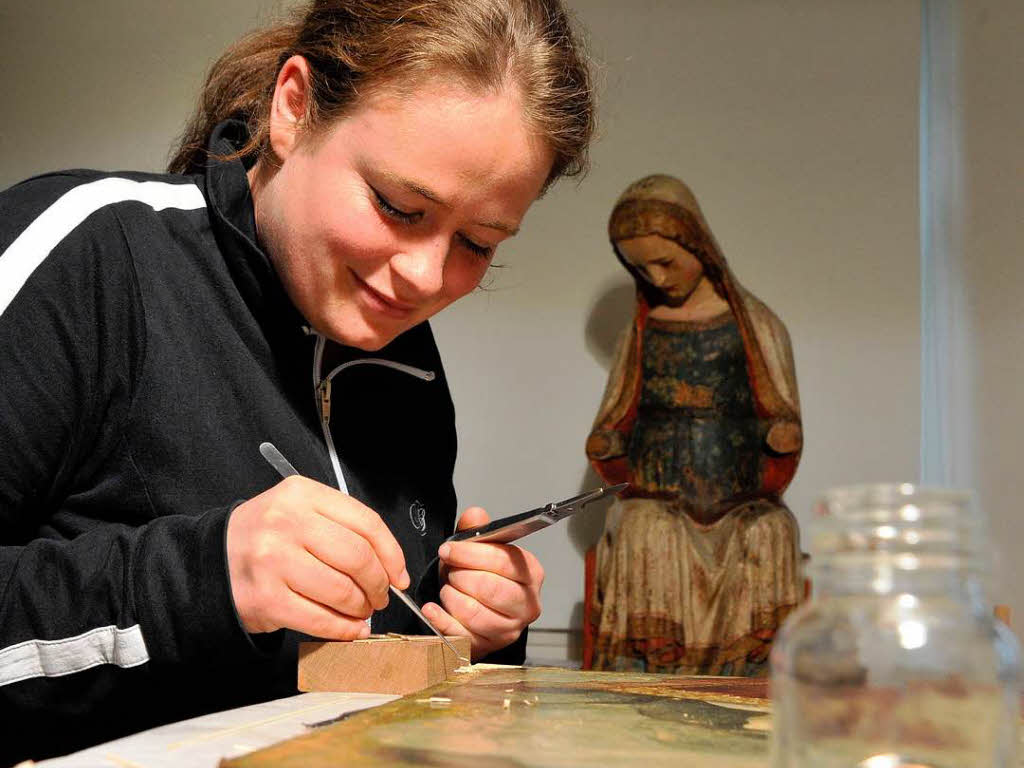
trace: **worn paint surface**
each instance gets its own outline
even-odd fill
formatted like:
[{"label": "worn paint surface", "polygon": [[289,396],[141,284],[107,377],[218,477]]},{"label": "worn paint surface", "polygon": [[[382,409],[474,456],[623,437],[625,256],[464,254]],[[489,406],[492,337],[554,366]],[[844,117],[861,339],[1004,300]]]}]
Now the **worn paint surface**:
[{"label": "worn paint surface", "polygon": [[769,709],[763,680],[690,679],[667,676],[585,672],[545,668],[490,667],[464,672],[459,679],[315,730],[310,734],[222,764],[224,768],[324,768],[338,766],[429,766],[459,768],[482,765],[512,768],[619,766],[718,768],[767,768]]},{"label": "worn paint surface", "polygon": [[708,511],[724,500],[757,490],[763,429],[755,413],[741,336],[732,315],[727,313],[705,324],[649,320],[643,336],[642,381],[637,418],[627,452],[634,472],[632,491],[640,495],[683,497],[688,511],[701,522],[710,523],[716,520]]},{"label": "worn paint surface", "polygon": [[611,507],[595,554],[594,586],[587,598],[586,661],[596,669],[684,674],[763,675],[772,639],[783,618],[798,605],[803,592],[796,520],[780,498],[796,469],[803,442],[792,349],[785,326],[771,310],[736,281],[691,190],[681,180],[659,174],[633,182],[617,201],[609,221],[609,235],[617,258],[637,282],[635,315],[619,342],[602,403],[587,441],[587,454],[596,472],[608,483],[629,482],[631,487]]}]

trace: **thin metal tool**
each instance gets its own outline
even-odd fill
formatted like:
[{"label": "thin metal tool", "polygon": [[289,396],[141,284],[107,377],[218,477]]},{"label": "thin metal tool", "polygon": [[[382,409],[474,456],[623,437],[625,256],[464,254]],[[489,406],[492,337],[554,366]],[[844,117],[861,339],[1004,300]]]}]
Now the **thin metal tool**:
[{"label": "thin metal tool", "polygon": [[[441,639],[460,661],[470,663],[470,659],[462,656],[456,648],[430,621],[411,597],[393,584],[389,584],[390,591],[396,596],[436,635]],[[273,468],[284,478],[299,474],[294,467],[271,442],[262,442],[259,447],[260,453]]]},{"label": "thin metal tool", "polygon": [[260,452],[270,465],[284,478],[299,474],[292,464],[288,461],[272,443],[268,442],[262,442],[259,447]]},{"label": "thin metal tool", "polygon": [[459,660],[468,664],[471,663],[470,659],[462,656],[456,648],[432,623],[422,612],[420,608],[410,596],[402,590],[391,584],[391,590],[427,627],[443,641]]},{"label": "thin metal tool", "polygon": [[621,483],[613,486],[599,488],[575,496],[560,502],[556,502],[519,514],[497,519],[481,526],[460,531],[449,537],[446,541],[465,541],[501,543],[509,543],[554,524],[582,510],[584,506],[610,495],[616,495],[628,487],[628,483]]}]

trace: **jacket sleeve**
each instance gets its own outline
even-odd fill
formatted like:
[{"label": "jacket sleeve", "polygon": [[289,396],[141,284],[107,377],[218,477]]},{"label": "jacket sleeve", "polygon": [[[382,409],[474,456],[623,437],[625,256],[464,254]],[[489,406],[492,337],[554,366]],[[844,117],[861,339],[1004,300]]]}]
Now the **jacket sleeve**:
[{"label": "jacket sleeve", "polygon": [[[155,665],[212,664],[224,656],[257,654],[233,611],[223,542],[230,509],[214,509],[198,516],[174,515],[150,519],[111,508],[103,520],[84,523],[73,508],[104,480],[100,468],[122,445],[136,379],[145,356],[145,320],[128,247],[115,213],[107,206],[70,225],[41,215],[54,207],[53,182],[29,182],[0,195],[0,443],[5,449],[0,468],[0,709],[58,713],[87,710],[118,694],[120,682]],[[144,500],[126,499],[126,509],[147,509]],[[87,692],[75,677],[89,669]],[[56,243],[51,229],[69,227]],[[31,228],[42,220],[47,229]]]},{"label": "jacket sleeve", "polygon": [[529,627],[525,627],[518,638],[509,645],[503,648],[494,651],[482,659],[477,663],[503,664],[508,665],[519,666],[525,664],[526,656],[527,642]]}]

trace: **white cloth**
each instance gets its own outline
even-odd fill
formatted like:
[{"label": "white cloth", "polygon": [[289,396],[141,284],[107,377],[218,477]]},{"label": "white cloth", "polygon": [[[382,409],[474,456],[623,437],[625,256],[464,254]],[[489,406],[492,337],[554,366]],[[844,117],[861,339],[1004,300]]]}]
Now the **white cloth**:
[{"label": "white cloth", "polygon": [[221,759],[232,758],[311,731],[315,727],[350,713],[390,702],[400,697],[386,694],[313,692],[222,712],[167,725],[100,745],[66,756],[37,763],[38,768],[173,768],[215,768]]}]

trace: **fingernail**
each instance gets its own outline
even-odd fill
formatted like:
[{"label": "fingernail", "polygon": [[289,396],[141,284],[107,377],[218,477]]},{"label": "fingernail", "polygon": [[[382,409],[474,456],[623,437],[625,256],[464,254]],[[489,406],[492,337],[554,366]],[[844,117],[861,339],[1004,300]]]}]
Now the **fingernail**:
[{"label": "fingernail", "polygon": [[447,559],[450,553],[450,544],[444,542],[439,548],[438,552],[439,556],[443,559]]},{"label": "fingernail", "polygon": [[403,569],[398,578],[398,584],[399,588],[403,589],[407,589],[411,583],[411,579],[409,574],[407,570]]},{"label": "fingernail", "polygon": [[363,639],[367,638],[370,634],[370,627],[364,623],[362,627],[360,628],[359,633],[359,638]]}]

